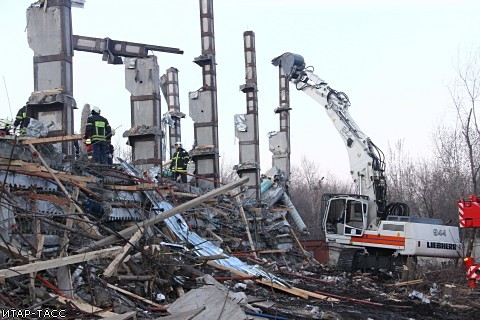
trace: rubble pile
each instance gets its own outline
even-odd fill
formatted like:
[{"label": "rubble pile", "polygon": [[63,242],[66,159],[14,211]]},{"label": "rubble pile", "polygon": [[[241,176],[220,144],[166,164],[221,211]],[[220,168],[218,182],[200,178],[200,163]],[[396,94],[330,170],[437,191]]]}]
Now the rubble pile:
[{"label": "rubble pile", "polygon": [[[67,166],[56,155],[54,147],[41,139],[17,140],[0,140],[0,178],[2,182],[0,201],[0,307],[3,317],[32,318],[32,312],[61,312],[63,316],[73,319],[306,319],[417,319],[467,319],[474,317],[479,300],[475,292],[467,290],[461,269],[450,266],[436,272],[425,272],[417,279],[404,281],[386,273],[349,273],[322,265],[301,244],[298,237],[307,230],[277,179],[266,179],[262,185],[262,204],[256,204],[241,195],[245,177],[211,190],[205,190],[140,171],[121,159],[112,167],[75,162]],[[12,309],[25,312],[14,315]]]}]

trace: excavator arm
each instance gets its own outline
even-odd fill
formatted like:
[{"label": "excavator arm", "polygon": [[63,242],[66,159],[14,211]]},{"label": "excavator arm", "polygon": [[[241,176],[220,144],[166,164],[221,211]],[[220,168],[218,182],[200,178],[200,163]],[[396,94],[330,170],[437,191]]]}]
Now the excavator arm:
[{"label": "excavator arm", "polygon": [[312,67],[306,67],[303,57],[292,53],[286,53],[272,60],[275,66],[280,67],[288,80],[296,89],[305,93],[323,107],[343,140],[349,158],[351,175],[357,187],[356,194],[323,194],[322,201],[323,227],[327,241],[337,249],[341,249],[337,265],[344,270],[379,268],[386,268],[392,271],[399,270],[409,256],[458,257],[462,249],[458,227],[444,225],[440,219],[424,218],[409,216],[408,205],[401,203],[391,203],[387,207],[384,157],[381,151],[359,128],[349,113],[350,101],[345,93],[334,90],[323,80],[315,74]]},{"label": "excavator arm", "polygon": [[345,93],[334,90],[322,79],[313,73],[313,67],[306,67],[302,56],[291,53],[285,53],[272,60],[272,64],[282,68],[288,80],[295,85],[296,89],[305,93],[312,98],[324,108],[345,144],[349,159],[351,176],[357,187],[358,194],[367,196],[369,200],[368,218],[369,224],[374,223],[379,218],[386,219],[386,187],[384,173],[385,166],[383,153],[359,128],[349,113],[350,102],[348,97]]}]

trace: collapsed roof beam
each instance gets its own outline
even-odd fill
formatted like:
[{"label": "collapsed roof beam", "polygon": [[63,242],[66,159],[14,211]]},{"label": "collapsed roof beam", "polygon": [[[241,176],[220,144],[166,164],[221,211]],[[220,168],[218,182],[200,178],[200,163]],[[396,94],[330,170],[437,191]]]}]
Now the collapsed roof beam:
[{"label": "collapsed roof beam", "polygon": [[148,56],[148,50],[170,53],[177,54],[184,54],[183,50],[176,48],[152,45],[122,41],[113,40],[109,38],[102,39],[98,38],[75,35],[73,35],[72,38],[74,50],[94,53],[103,54],[102,60],[106,61],[110,64],[123,64],[121,57],[138,57],[143,58]]}]

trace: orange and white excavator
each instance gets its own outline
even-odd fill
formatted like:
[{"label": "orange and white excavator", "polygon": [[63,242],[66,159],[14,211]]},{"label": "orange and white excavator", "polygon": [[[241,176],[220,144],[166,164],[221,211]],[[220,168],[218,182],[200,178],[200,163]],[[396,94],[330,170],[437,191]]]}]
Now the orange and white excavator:
[{"label": "orange and white excavator", "polygon": [[359,128],[349,113],[350,101],[345,93],[332,89],[327,83],[314,73],[313,67],[306,67],[302,56],[288,52],[272,60],[272,64],[283,69],[286,77],[295,87],[315,100],[326,112],[339,134],[346,148],[350,164],[350,172],[357,189],[355,194],[324,194],[322,200],[323,227],[327,242],[341,249],[337,265],[343,269],[378,269],[397,270],[402,267],[408,256],[416,256],[451,258],[459,258],[463,256],[458,226],[446,226],[442,220],[410,216],[408,206],[402,203],[387,203],[387,191],[384,156],[381,150]]},{"label": "orange and white excavator", "polygon": [[[465,228],[480,228],[480,199],[473,195],[469,195],[468,197],[458,201],[457,203],[458,207],[459,221],[460,227]],[[476,263],[473,257],[470,256],[471,253],[467,252],[467,256],[463,259],[465,264],[466,274],[469,286],[472,289],[480,284],[480,263]]]}]

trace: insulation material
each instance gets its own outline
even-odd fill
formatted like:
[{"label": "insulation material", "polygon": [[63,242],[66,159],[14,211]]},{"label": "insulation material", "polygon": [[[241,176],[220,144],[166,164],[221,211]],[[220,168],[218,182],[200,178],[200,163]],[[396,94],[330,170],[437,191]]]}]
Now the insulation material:
[{"label": "insulation material", "polygon": [[234,117],[235,125],[236,129],[240,132],[247,132],[248,127],[247,127],[245,114],[236,114]]}]

